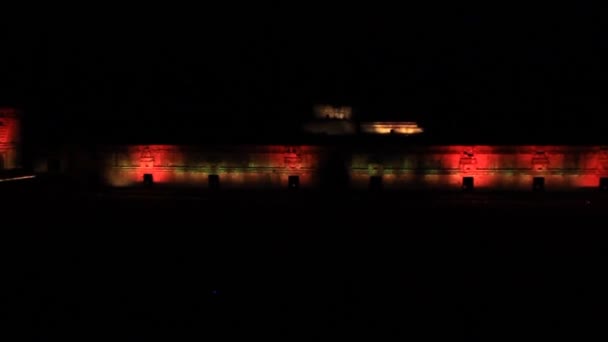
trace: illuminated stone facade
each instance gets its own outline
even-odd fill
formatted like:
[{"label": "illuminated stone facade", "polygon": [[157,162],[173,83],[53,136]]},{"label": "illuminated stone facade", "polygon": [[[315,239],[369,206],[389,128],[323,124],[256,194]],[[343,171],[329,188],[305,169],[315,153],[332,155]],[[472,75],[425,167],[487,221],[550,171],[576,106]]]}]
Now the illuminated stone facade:
[{"label": "illuminated stone facade", "polygon": [[383,189],[462,189],[466,177],[472,178],[472,186],[477,190],[533,190],[535,178],[543,182],[542,190],[557,190],[597,189],[603,177],[608,175],[602,167],[602,159],[605,154],[604,149],[597,146],[425,146],[388,149],[384,148],[379,154],[354,153],[351,165],[351,184],[357,188],[365,188],[368,184],[370,175],[378,175],[382,177]]},{"label": "illuminated stone facade", "polygon": [[[502,190],[525,191],[533,190],[534,184],[547,191],[598,189],[602,182],[608,182],[608,150],[598,146],[468,146],[447,145],[374,147],[370,146],[350,147],[326,145],[264,145],[260,146],[236,145],[210,146],[143,145],[110,147],[103,150],[104,161],[101,170],[106,184],[118,187],[142,185],[146,176],[156,185],[208,188],[212,182],[219,182],[222,188],[233,189],[277,189],[289,187],[290,182],[297,180],[297,187],[311,189],[319,188],[326,173],[336,171],[327,168],[344,168],[349,188],[363,190],[368,189],[373,181],[380,182],[384,190],[461,190],[467,177],[475,190]],[[341,157],[337,160],[331,161],[338,152]]]},{"label": "illuminated stone facade", "polygon": [[[53,148],[40,152],[32,163],[35,172],[62,174],[83,183],[93,180],[111,187],[136,187],[140,186],[227,189],[284,189],[291,188],[318,189],[340,184],[342,188],[357,190],[380,188],[387,190],[466,190],[487,191],[491,190],[522,191],[540,190],[559,191],[598,189],[608,190],[608,147],[594,145],[580,146],[556,145],[417,145],[408,137],[373,136],[362,134],[355,137],[326,137],[319,140],[314,134],[302,138],[315,143],[282,145],[263,144],[140,145],[88,146],[75,145]],[[19,167],[19,119],[15,110],[0,110],[0,160],[2,169]],[[402,130],[405,135],[421,130],[415,123],[373,122],[361,127],[386,133]],[[318,107],[315,112],[336,115],[326,122],[350,123],[352,114],[349,108]]]},{"label": "illuminated stone facade", "polygon": [[9,169],[14,169],[20,167],[20,120],[18,111],[12,108],[0,108],[0,170]]},{"label": "illuminated stone facade", "polygon": [[144,145],[140,146],[126,146],[107,148],[104,154],[105,158],[103,170],[103,178],[108,185],[121,187],[142,184],[145,175],[152,178],[154,185],[191,186],[208,188],[213,177],[217,178],[222,188],[265,189],[287,186],[290,177],[298,179],[298,187],[314,187],[318,182],[316,171],[319,167],[320,148],[311,146],[210,146],[200,147],[165,145]]}]

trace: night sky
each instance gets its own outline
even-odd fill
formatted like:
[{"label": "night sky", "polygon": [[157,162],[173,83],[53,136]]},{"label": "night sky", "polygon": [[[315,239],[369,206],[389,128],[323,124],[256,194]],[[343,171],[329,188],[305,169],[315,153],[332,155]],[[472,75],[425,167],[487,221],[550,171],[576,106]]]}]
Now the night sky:
[{"label": "night sky", "polygon": [[433,136],[535,136],[583,138],[599,134],[606,109],[607,47],[606,29],[597,10],[579,5],[563,8],[482,8],[446,7],[360,8],[337,11],[333,8],[305,8],[304,4],[279,7],[251,5],[236,12],[234,5],[173,10],[153,9],[151,13],[115,15],[113,10],[88,11],[66,18],[1,24],[0,39],[2,43],[0,104],[24,108],[28,133],[37,139],[97,137],[108,138],[127,133],[135,137],[143,132],[166,136],[215,134],[226,126],[232,134],[267,134],[273,130],[291,128],[309,116],[314,103],[351,104],[360,119],[418,120]]}]

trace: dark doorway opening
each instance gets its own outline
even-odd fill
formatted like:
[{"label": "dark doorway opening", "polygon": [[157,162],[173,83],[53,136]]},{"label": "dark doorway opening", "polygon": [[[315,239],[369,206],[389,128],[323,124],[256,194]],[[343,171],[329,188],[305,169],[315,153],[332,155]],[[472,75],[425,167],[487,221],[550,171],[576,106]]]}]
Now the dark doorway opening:
[{"label": "dark doorway opening", "polygon": [[143,180],[144,186],[152,186],[154,182],[153,175],[151,174],[144,174],[143,176]]},{"label": "dark doorway opening", "polygon": [[288,179],[288,188],[291,189],[298,189],[299,187],[299,176],[289,176]]},{"label": "dark doorway opening", "polygon": [[608,191],[608,177],[601,177],[599,181],[599,187],[601,191]]},{"label": "dark doorway opening", "polygon": [[220,187],[220,180],[219,175],[208,175],[208,183],[209,189],[214,190],[218,190]]},{"label": "dark doorway opening", "polygon": [[382,189],[382,176],[370,176],[369,186],[370,190],[374,191],[378,191]]},{"label": "dark doorway opening", "polygon": [[545,188],[545,178],[543,177],[534,177],[533,180],[533,191],[543,191]]},{"label": "dark doorway opening", "polygon": [[472,191],[474,188],[474,177],[463,177],[462,180],[462,189],[465,191]]}]

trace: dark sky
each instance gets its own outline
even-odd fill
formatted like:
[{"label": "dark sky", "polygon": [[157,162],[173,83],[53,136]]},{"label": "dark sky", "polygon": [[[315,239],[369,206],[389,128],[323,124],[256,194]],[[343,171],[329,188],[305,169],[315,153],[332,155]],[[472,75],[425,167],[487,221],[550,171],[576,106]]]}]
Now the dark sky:
[{"label": "dark sky", "polygon": [[309,9],[300,4],[287,7],[240,7],[237,14],[236,4],[212,7],[118,15],[111,11],[90,11],[71,18],[2,23],[0,37],[2,41],[0,103],[18,106],[26,110],[30,132],[52,136],[107,135],[119,134],[118,127],[168,134],[205,132],[229,124],[233,132],[254,131],[296,124],[310,113],[312,104],[322,102],[353,105],[360,118],[419,120],[431,131],[441,135],[457,128],[470,134],[489,132],[493,134],[536,134],[540,130],[563,134],[578,134],[589,129],[597,130],[608,107],[606,93],[607,31],[597,10],[579,5],[563,8],[484,8],[436,5],[399,8],[349,8],[342,11],[326,8]]}]

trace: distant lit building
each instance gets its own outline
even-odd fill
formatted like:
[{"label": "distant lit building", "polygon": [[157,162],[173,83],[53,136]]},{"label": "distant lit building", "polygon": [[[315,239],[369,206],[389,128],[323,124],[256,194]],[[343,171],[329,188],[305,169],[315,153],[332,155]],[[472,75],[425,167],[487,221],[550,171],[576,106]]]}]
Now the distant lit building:
[{"label": "distant lit building", "polygon": [[423,129],[419,127],[417,123],[413,122],[365,122],[360,124],[361,130],[362,133],[371,134],[396,134],[409,135],[422,133]]},{"label": "distant lit building", "polygon": [[346,106],[319,105],[314,107],[314,112],[315,118],[320,119],[329,119],[348,120],[352,120],[352,107]]},{"label": "distant lit building", "polygon": [[352,135],[358,132],[369,134],[390,134],[409,135],[422,133],[423,129],[415,122],[384,122],[382,121],[357,123],[353,115],[353,111],[351,107],[345,106],[318,105],[314,107],[314,120],[305,124],[303,128],[306,133],[314,134],[337,135]]}]

